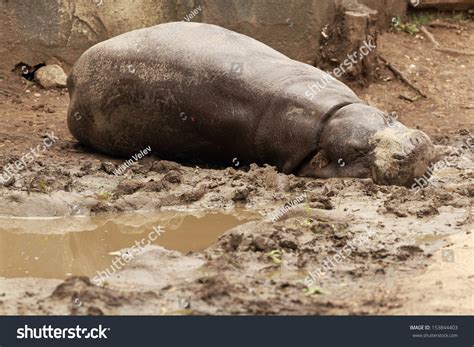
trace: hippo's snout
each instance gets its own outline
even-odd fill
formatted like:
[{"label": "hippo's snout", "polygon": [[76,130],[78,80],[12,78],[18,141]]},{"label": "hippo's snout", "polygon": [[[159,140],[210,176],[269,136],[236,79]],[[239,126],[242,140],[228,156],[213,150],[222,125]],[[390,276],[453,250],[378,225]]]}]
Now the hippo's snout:
[{"label": "hippo's snout", "polygon": [[407,130],[401,131],[388,128],[381,131],[377,132],[372,139],[375,145],[374,154],[373,177],[377,184],[410,186],[416,178],[423,176],[427,170],[434,156],[434,146],[428,136],[423,132],[416,130]]},{"label": "hippo's snout", "polygon": [[420,151],[427,150],[431,143],[431,141],[427,135],[420,131],[414,130],[409,132],[404,136],[402,136],[401,143],[401,147],[402,155],[406,158],[412,157],[418,155]]}]

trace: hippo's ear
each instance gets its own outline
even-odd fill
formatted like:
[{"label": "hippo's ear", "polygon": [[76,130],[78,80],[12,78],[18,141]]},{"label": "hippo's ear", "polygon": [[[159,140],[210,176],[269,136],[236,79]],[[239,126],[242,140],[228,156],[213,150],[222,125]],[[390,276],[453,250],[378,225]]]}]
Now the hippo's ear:
[{"label": "hippo's ear", "polygon": [[309,177],[322,178],[334,177],[335,173],[333,168],[331,167],[330,162],[327,156],[323,150],[321,150],[316,154],[309,160],[302,164],[298,171],[297,176]]},{"label": "hippo's ear", "polygon": [[433,156],[430,162],[434,163],[437,162],[447,156],[451,153],[453,152],[454,148],[449,146],[437,145],[434,147]]},{"label": "hippo's ear", "polygon": [[321,169],[329,164],[329,161],[326,156],[324,152],[325,151],[320,151],[312,158],[309,165],[315,169]]}]

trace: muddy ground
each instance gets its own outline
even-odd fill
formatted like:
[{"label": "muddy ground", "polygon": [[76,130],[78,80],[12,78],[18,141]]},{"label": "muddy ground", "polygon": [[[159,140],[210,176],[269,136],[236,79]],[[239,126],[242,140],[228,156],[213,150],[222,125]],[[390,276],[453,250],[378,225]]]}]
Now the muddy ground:
[{"label": "muddy ground", "polygon": [[[92,153],[77,144],[66,128],[67,92],[63,90],[43,90],[5,69],[0,72],[0,116],[2,123],[0,134],[0,168],[21,157],[32,147],[42,143],[47,132],[53,132],[59,139],[37,159],[0,188],[0,215],[22,217],[74,216],[142,210],[155,211],[174,209],[193,213],[204,210],[227,210],[239,207],[262,216],[229,230],[210,247],[202,251],[183,254],[152,245],[99,287],[85,277],[72,277],[65,280],[24,277],[0,278],[0,314],[381,314],[470,314],[474,313],[473,214],[474,177],[472,147],[449,162],[450,166],[435,173],[432,184],[419,192],[403,187],[375,185],[371,180],[341,179],[317,180],[278,174],[273,167],[241,167],[237,157],[227,169],[192,167],[147,157],[117,177],[112,171],[124,161]],[[357,94],[370,104],[387,111],[394,111],[405,125],[426,131],[436,143],[458,148],[472,136],[474,121],[473,80],[474,61],[472,56],[447,54],[433,50],[431,43],[419,35],[394,32],[384,34],[379,38],[380,52],[412,79],[429,97],[411,102],[398,97],[402,95],[412,98],[416,95],[381,65],[379,81],[366,88],[351,84]],[[460,49],[474,48],[474,23],[459,23],[460,28],[430,28],[442,45]],[[268,214],[305,194],[307,198],[275,222],[269,220]],[[338,264],[318,276],[315,272],[328,257]],[[349,244],[357,244],[340,263],[333,258]],[[315,279],[304,281],[311,271]],[[1,243],[0,251],[12,246]],[[0,230],[8,229],[8,221]]]}]

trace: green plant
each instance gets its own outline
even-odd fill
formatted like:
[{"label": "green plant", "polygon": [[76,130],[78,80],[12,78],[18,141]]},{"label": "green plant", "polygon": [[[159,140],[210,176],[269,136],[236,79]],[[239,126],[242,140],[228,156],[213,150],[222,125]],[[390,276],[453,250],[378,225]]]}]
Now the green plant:
[{"label": "green plant", "polygon": [[275,249],[277,250],[273,250],[265,254],[268,258],[269,258],[276,264],[280,265],[282,261],[281,258],[282,254],[281,250]]},{"label": "green plant", "polygon": [[47,193],[48,192],[48,188],[49,188],[46,182],[47,181],[42,180],[39,180],[37,184],[38,188],[41,192]]},{"label": "green plant", "polygon": [[403,23],[399,16],[392,18],[392,25],[395,30],[400,31],[404,31],[412,35],[419,32],[419,27],[420,26],[415,23]]},{"label": "green plant", "polygon": [[444,14],[439,12],[413,12],[408,15],[404,21],[398,16],[392,19],[392,28],[398,31],[403,31],[411,35],[417,34],[420,30],[420,27],[425,25],[435,20],[440,20],[450,22],[462,22],[468,19],[468,14],[465,12],[461,12],[448,14]]},{"label": "green plant", "polygon": [[111,195],[109,192],[108,192],[102,191],[104,192],[100,192],[96,194],[96,198],[101,201],[106,201],[110,199]]}]

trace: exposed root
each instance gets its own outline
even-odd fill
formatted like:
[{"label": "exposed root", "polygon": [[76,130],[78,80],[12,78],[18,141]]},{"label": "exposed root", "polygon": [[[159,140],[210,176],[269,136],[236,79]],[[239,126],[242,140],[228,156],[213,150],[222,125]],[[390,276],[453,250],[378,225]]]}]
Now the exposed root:
[{"label": "exposed root", "polygon": [[436,40],[434,36],[425,28],[427,27],[421,26],[420,30],[433,44],[437,49],[440,45]]},{"label": "exposed root", "polygon": [[439,48],[435,48],[435,50],[446,53],[456,55],[465,55],[472,56],[474,55],[474,51],[465,51],[456,49],[440,47]]},{"label": "exposed root", "polygon": [[427,25],[431,27],[438,27],[452,29],[460,30],[462,27],[458,25],[441,21],[437,20],[429,23]]},{"label": "exposed root", "polygon": [[381,55],[378,55],[378,58],[383,62],[384,62],[385,66],[395,74],[399,79],[405,83],[411,88],[416,91],[419,95],[425,98],[428,96],[424,93],[417,87],[397,68],[394,65],[387,61],[387,59]]},{"label": "exposed root", "polygon": [[432,42],[435,47],[435,50],[438,51],[450,54],[457,55],[474,55],[474,52],[455,49],[451,48],[441,47],[439,43],[435,38],[431,32],[425,27],[423,26],[422,25],[420,29],[424,35],[428,38],[428,40]]}]

